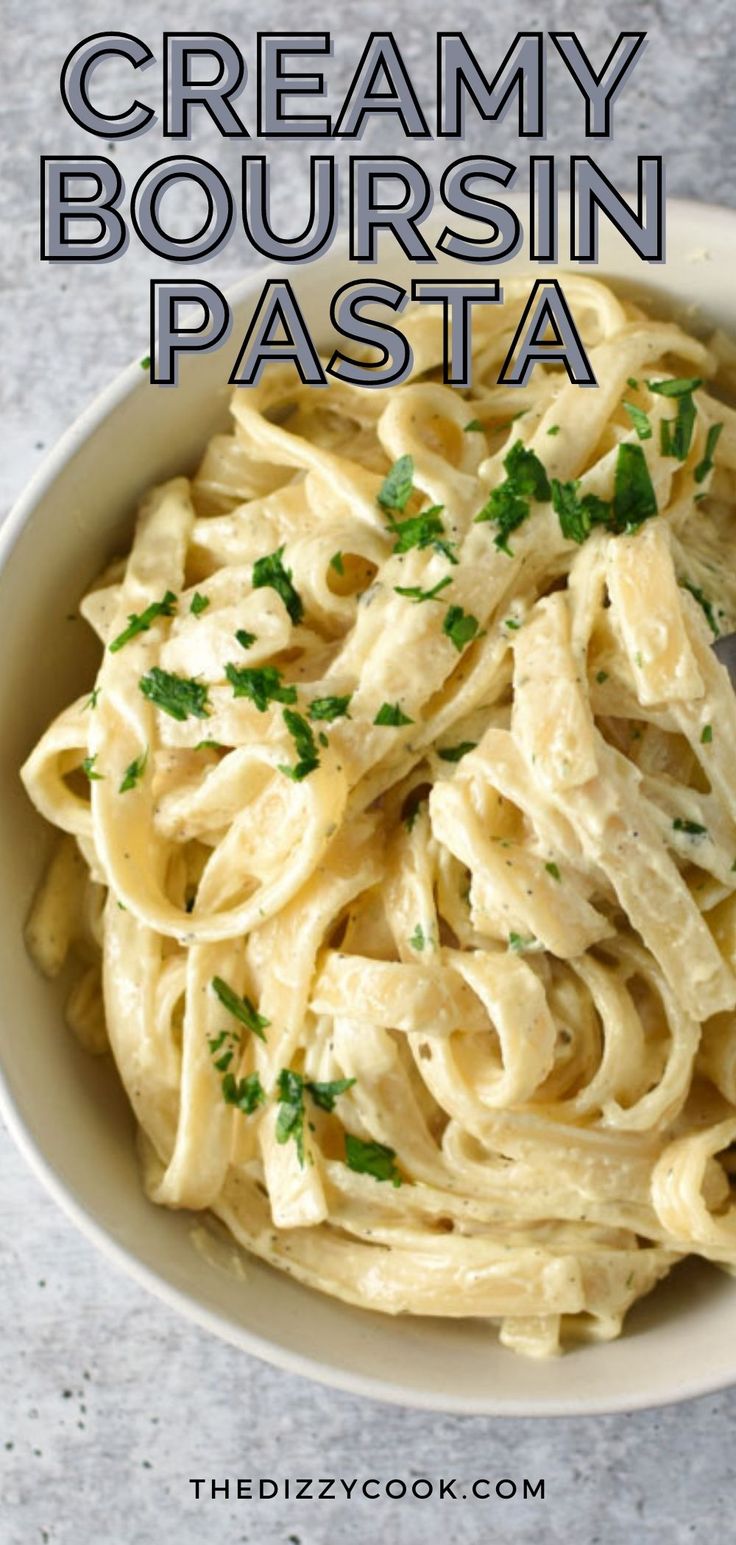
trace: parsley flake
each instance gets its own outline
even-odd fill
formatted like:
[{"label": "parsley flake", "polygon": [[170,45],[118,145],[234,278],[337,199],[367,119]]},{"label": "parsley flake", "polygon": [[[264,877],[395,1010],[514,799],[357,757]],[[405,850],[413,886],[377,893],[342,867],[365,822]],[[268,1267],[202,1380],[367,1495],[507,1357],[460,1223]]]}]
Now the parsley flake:
[{"label": "parsley flake", "polygon": [[344,696],[327,696],[312,700],[308,709],[308,718],[313,721],[330,721],[340,717],[351,717],[348,712],[352,694],[348,694]]},{"label": "parsley flake", "polygon": [[652,438],[652,427],[648,414],[643,410],[634,404],[624,400],[623,406],[629,417],[636,432],[638,439],[643,441]]},{"label": "parsley flake", "polygon": [[177,597],[173,592],[167,590],[163,598],[159,601],[152,602],[141,614],[129,614],[128,625],[108,646],[109,652],[117,652],[134,637],[150,628],[159,617],[171,617],[176,609]]},{"label": "parsley flake", "polygon": [[147,764],[148,756],[147,746],[143,753],[129,764],[125,772],[119,787],[119,793],[126,792],[136,787],[142,778]]},{"label": "parsley flake", "polygon": [[611,517],[611,505],[594,494],[589,493],[578,497],[579,479],[563,482],[553,478],[551,484],[551,501],[558,518],[562,535],[568,540],[581,544],[586,540],[595,524],[608,524]]},{"label": "parsley flake", "polygon": [[227,1072],[222,1080],[222,1092],[225,1102],[234,1106],[248,1116],[267,1100],[257,1071],[237,1080],[232,1073]]},{"label": "parsley flake", "polygon": [[298,760],[295,766],[279,764],[279,770],[294,781],[301,781],[321,764],[313,732],[306,719],[292,709],[284,708],[283,719],[294,742]]},{"label": "parsley flake", "polygon": [[304,609],[301,597],[293,585],[291,571],[285,567],[282,561],[283,545],[273,553],[259,558],[254,564],[252,574],[252,584],[254,589],[265,587],[273,588],[280,597],[292,621],[295,625],[301,622],[304,614]]},{"label": "parsley flake", "polygon": [[705,826],[692,820],[681,818],[675,818],[673,821],[673,829],[680,833],[695,837],[708,836],[708,830]]},{"label": "parsley flake", "polygon": [[342,576],[344,575],[344,564],[342,552],[338,551],[330,558],[329,565],[335,572]]},{"label": "parsley flake", "polygon": [[389,523],[389,532],[397,538],[393,550],[394,554],[404,553],[414,548],[422,550],[430,546],[445,556],[454,566],[458,560],[454,553],[454,543],[446,539],[444,533],[444,525],[440,516],[444,506],[432,506],[416,515],[397,522],[390,516]]},{"label": "parsley flake", "polygon": [[680,586],[690,593],[700,606],[715,637],[720,637],[720,631],[712,602],[708,599],[703,590],[686,579],[680,579]]},{"label": "parsley flake", "polygon": [[220,1002],[234,1017],[261,1040],[265,1042],[266,1038],[264,1032],[265,1028],[269,1026],[270,1021],[258,1013],[249,997],[245,996],[241,997],[219,976],[214,976],[211,981],[211,987]]},{"label": "parsley flake", "polygon": [[442,632],[448,637],[459,653],[475,637],[479,626],[478,620],[473,616],[464,612],[461,606],[453,606],[448,609],[442,624]]},{"label": "parsley flake", "polygon": [[423,951],[425,945],[428,941],[423,931],[421,924],[417,924],[413,934],[408,941],[410,946],[415,950],[419,952]]},{"label": "parsley flake", "polygon": [[516,440],[502,462],[507,474],[506,479],[491,492],[484,506],[475,517],[475,523],[492,522],[499,526],[499,531],[494,540],[497,548],[510,556],[514,556],[508,545],[508,536],[527,519],[530,513],[530,498],[543,502],[550,499],[550,486],[544,466],[534,452],[526,448],[521,440]]},{"label": "parsley flake", "polygon": [[386,476],[377,495],[377,502],[385,509],[403,511],[413,491],[414,462],[412,456],[407,454],[400,457],[392,466]]},{"label": "parsley flake", "polygon": [[657,381],[647,380],[646,384],[653,393],[672,398],[677,398],[689,395],[703,384],[701,378],[675,378],[677,379],[661,380]]},{"label": "parsley flake", "polygon": [[545,869],[555,881],[560,882],[561,880],[561,874],[559,868],[555,862],[547,862],[545,865]]},{"label": "parsley flake", "polygon": [[400,727],[414,723],[413,719],[405,715],[398,703],[391,704],[385,701],[379,709],[373,721],[374,725],[393,727]]},{"label": "parsley flake", "polygon": [[438,748],[437,753],[440,758],[449,763],[457,763],[466,755],[471,751],[475,749],[478,743],[466,741],[455,745],[442,748]]},{"label": "parsley flake", "polygon": [[420,586],[402,587],[394,586],[395,593],[412,600],[413,604],[417,604],[438,599],[440,592],[452,583],[452,576],[448,575],[439,581],[430,590],[422,590]]},{"label": "parsley flake", "polygon": [[81,764],[82,769],[89,781],[99,781],[103,780],[105,775],[103,775],[94,770],[94,765],[97,759],[96,752],[94,755],[85,757]]},{"label": "parsley flake", "polygon": [[347,1167],[355,1172],[368,1174],[378,1181],[383,1182],[390,1181],[395,1188],[402,1184],[402,1177],[395,1163],[396,1155],[395,1150],[386,1145],[373,1141],[365,1141],[347,1132],[345,1138],[345,1153]]},{"label": "parsley flake", "polygon": [[710,426],[707,433],[704,456],[694,469],[694,478],[697,483],[702,483],[713,468],[715,451],[723,428],[723,423],[717,423]]},{"label": "parsley flake", "polygon": [[190,605],[190,611],[195,617],[199,617],[210,605],[210,597],[207,596],[197,591],[192,598]]},{"label": "parsley flake", "polygon": [[525,937],[516,932],[511,931],[509,935],[507,947],[510,952],[518,953],[522,953],[526,951],[537,951],[543,948],[539,941],[533,936]]},{"label": "parsley flake", "polygon": [[703,727],[700,738],[701,744],[711,744],[713,740],[713,726],[709,723]]},{"label": "parsley flake", "polygon": [[635,529],[647,519],[657,514],[656,498],[647,462],[640,445],[623,442],[618,447],[614,479],[614,495],[613,508],[615,529],[619,531]]},{"label": "parsley flake", "polygon": [[283,685],[282,672],[275,666],[251,667],[239,667],[227,662],[225,669],[226,678],[233,688],[235,698],[245,697],[251,700],[260,712],[265,712],[271,702],[294,704],[297,700],[297,688],[292,684]]},{"label": "parsley flake", "polygon": [[696,406],[690,393],[681,395],[677,399],[677,412],[674,420],[661,420],[660,425],[660,450],[662,455],[684,461],[689,453],[696,416]]},{"label": "parsley flake", "polygon": [[101,689],[98,685],[93,688],[91,695],[84,706],[86,709],[93,710],[96,708]]},{"label": "parsley flake", "polygon": [[243,629],[238,629],[235,633],[235,638],[244,650],[249,650],[256,641],[257,635],[249,632]]},{"label": "parsley flake", "polygon": [[464,425],[464,432],[484,432],[484,427],[480,420],[479,421],[476,417]]},{"label": "parsley flake", "polygon": [[[284,1144],[291,1139],[295,1142],[299,1163],[303,1168],[305,1160],[304,1138],[305,1104],[305,1091],[309,1093],[317,1106],[329,1113],[333,1112],[337,1098],[353,1086],[356,1080],[351,1078],[322,1082],[305,1080],[302,1075],[289,1068],[283,1068],[280,1073],[277,1082],[279,1109],[275,1129],[277,1142]],[[310,1129],[314,1129],[310,1121]]]},{"label": "parsley flake", "polygon": [[157,707],[179,722],[183,722],[189,715],[202,720],[210,715],[207,685],[153,666],[150,671],[139,680],[139,688],[145,697]]}]

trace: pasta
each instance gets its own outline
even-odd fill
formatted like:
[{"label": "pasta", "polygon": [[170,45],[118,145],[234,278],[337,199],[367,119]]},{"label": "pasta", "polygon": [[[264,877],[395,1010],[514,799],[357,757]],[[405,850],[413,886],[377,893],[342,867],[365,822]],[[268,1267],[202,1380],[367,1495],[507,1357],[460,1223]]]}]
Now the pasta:
[{"label": "pasta", "polygon": [[231,430],[211,440],[195,479],[174,478],[143,501],[129,557],[113,561],[80,603],[104,648],[96,684],[53,721],[21,773],[37,810],[63,834],[28,921],[27,943],[47,975],[74,961],[68,1021],[91,1051],[110,1046],[138,1124],[144,1185],[155,1203],[213,1212],[244,1248],[312,1287],[374,1310],[495,1320],[505,1346],[538,1357],[576,1340],[616,1337],[629,1306],[691,1252],[732,1271],[736,1265],[736,1212],[731,1196],[736,1127],[736,702],[712,637],[736,627],[736,414],[717,394],[728,381],[728,350],[650,317],[598,281],[572,277],[568,287],[599,386],[581,393],[558,367],[538,365],[521,391],[494,384],[523,307],[524,283],[508,284],[505,304],[475,317],[473,388],[463,393],[441,384],[442,318],[438,307],[406,312],[414,374],[398,389],[305,388],[282,366],[233,398]]}]

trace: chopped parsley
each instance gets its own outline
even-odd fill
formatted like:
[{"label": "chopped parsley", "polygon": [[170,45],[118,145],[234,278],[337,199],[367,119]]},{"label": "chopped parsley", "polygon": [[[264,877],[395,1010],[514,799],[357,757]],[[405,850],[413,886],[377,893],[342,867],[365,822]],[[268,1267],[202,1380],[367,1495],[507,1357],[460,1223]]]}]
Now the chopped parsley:
[{"label": "chopped parsley", "polygon": [[548,436],[556,436],[560,431],[560,426],[556,424],[549,427],[546,432]]},{"label": "chopped parsley", "polygon": [[279,770],[294,781],[301,781],[321,764],[313,732],[304,716],[286,707],[283,711],[283,719],[294,743],[298,760],[294,766],[279,763]]},{"label": "chopped parsley", "polygon": [[701,378],[679,378],[675,379],[654,381],[648,379],[646,384],[653,393],[672,398],[678,398],[689,395],[702,384]]},{"label": "chopped parsley", "polygon": [[393,554],[400,554],[416,548],[421,550],[431,546],[446,557],[454,566],[458,560],[453,551],[455,544],[446,539],[444,533],[444,525],[440,517],[443,506],[437,505],[429,508],[417,515],[398,522],[390,516],[389,523],[389,530],[396,539]]},{"label": "chopped parsley", "polygon": [[492,522],[499,527],[498,533],[494,540],[497,548],[508,555],[513,556],[508,544],[508,536],[527,519],[530,513],[530,498],[543,502],[550,499],[550,486],[544,466],[534,452],[526,448],[521,440],[517,440],[504,459],[503,464],[507,474],[506,479],[492,491],[482,509],[475,517],[475,523]]},{"label": "chopped parsley", "polygon": [[147,371],[150,369],[151,361],[150,355],[147,355],[139,360],[139,365],[142,370]]},{"label": "chopped parsley", "polygon": [[235,1106],[245,1114],[250,1115],[261,1105],[265,1103],[266,1095],[257,1072],[252,1073],[237,1080],[233,1074],[229,1072],[222,1077],[222,1092],[225,1102]]},{"label": "chopped parsley", "polygon": [[508,943],[507,947],[510,952],[518,953],[522,953],[526,951],[536,951],[544,948],[534,936],[525,937],[516,932],[511,931],[508,937]]},{"label": "chopped parsley", "polygon": [[412,456],[407,454],[402,456],[393,464],[385,478],[377,495],[377,502],[385,509],[403,511],[413,491],[414,462]]},{"label": "chopped parsley", "polygon": [[292,621],[295,625],[301,622],[304,614],[304,609],[301,597],[293,585],[291,571],[285,567],[282,561],[283,545],[273,553],[259,558],[254,564],[252,574],[252,584],[254,589],[266,587],[273,588],[280,597]]},{"label": "chopped parsley", "polygon": [[561,532],[566,539],[582,544],[590,534],[592,527],[597,524],[609,524],[611,516],[611,504],[588,492],[581,499],[578,495],[579,480],[562,481],[553,478],[551,482],[551,499],[553,507],[558,516]]},{"label": "chopped parsley", "polygon": [[638,379],[631,377],[627,377],[627,385],[633,390],[637,390],[639,385]]},{"label": "chopped parsley", "polygon": [[104,775],[94,770],[94,765],[97,759],[96,752],[94,755],[85,757],[81,764],[82,769],[89,781],[100,781],[104,779]]},{"label": "chopped parsley", "polygon": [[295,1142],[300,1165],[304,1166],[305,1158],[304,1143],[305,1091],[309,1093],[317,1106],[329,1113],[333,1113],[337,1098],[355,1084],[355,1077],[323,1082],[305,1080],[302,1075],[289,1068],[285,1068],[280,1071],[277,1083],[279,1110],[276,1123],[276,1139],[282,1145],[291,1139]]},{"label": "chopped parsley", "polygon": [[614,494],[613,509],[615,528],[618,532],[634,530],[647,519],[657,514],[656,498],[645,456],[640,445],[623,442],[618,447],[614,479]]},{"label": "chopped parsley", "polygon": [[713,605],[701,588],[685,579],[680,579],[680,586],[689,592],[700,606],[715,637],[720,637],[720,629],[717,622]]},{"label": "chopped parsley", "polygon": [[421,924],[417,924],[413,933],[408,942],[413,949],[419,952],[423,951],[425,945],[428,941],[422,929]]},{"label": "chopped parsley", "polygon": [[713,740],[713,726],[709,723],[703,727],[700,738],[701,744],[711,744]]},{"label": "chopped parsley", "polygon": [[602,669],[597,672],[595,680],[598,684],[602,684],[609,679],[609,673]]},{"label": "chopped parsley", "polygon": [[345,1139],[345,1154],[347,1167],[355,1172],[368,1174],[378,1181],[383,1182],[390,1181],[396,1188],[402,1184],[402,1179],[395,1162],[397,1153],[389,1146],[373,1141],[365,1141],[346,1132]]},{"label": "chopped parsley", "polygon": [[207,596],[197,591],[192,598],[190,605],[190,611],[195,617],[199,617],[210,605],[210,598]]},{"label": "chopped parsley", "polygon": [[226,678],[233,688],[235,698],[245,697],[251,700],[260,712],[265,712],[271,702],[294,704],[297,700],[297,688],[293,685],[283,684],[282,672],[275,666],[251,667],[239,667],[227,662],[225,669]]},{"label": "chopped parsley", "polygon": [[96,708],[101,689],[99,686],[95,686],[88,700],[84,705],[86,709],[93,710]]},{"label": "chopped parsley", "polygon": [[186,720],[189,715],[202,720],[210,715],[207,685],[157,667],[152,667],[150,671],[139,680],[139,687],[144,696],[157,707],[179,722]]},{"label": "chopped parsley", "polygon": [[235,638],[244,650],[249,650],[256,641],[257,635],[249,632],[243,629],[238,629],[235,633]]},{"label": "chopped parsley", "polygon": [[167,590],[162,600],[153,602],[140,614],[129,614],[128,625],[108,646],[109,652],[116,652],[137,635],[149,629],[156,620],[161,617],[171,617],[176,607],[177,597],[173,592]]},{"label": "chopped parsley", "polygon": [[476,748],[477,743],[466,741],[455,745],[442,748],[438,748],[437,753],[439,758],[449,763],[458,763],[463,757]]},{"label": "chopped parsley", "polygon": [[443,620],[442,631],[451,641],[458,652],[462,652],[465,646],[472,641],[478,630],[479,624],[477,619],[470,614],[465,613],[461,606],[450,606]]},{"label": "chopped parsley", "polygon": [[399,704],[384,702],[379,709],[373,721],[374,725],[396,727],[408,725],[414,722],[411,718],[404,714]]},{"label": "chopped parsley", "polygon": [[394,586],[395,593],[412,600],[415,604],[438,599],[439,593],[452,583],[452,576],[448,575],[439,581],[430,590],[423,590],[418,586],[404,587]]},{"label": "chopped parsley", "polygon": [[119,793],[126,792],[135,788],[142,778],[145,770],[148,758],[148,750],[147,746],[143,753],[129,764],[125,772],[119,787]]},{"label": "chopped parsley", "polygon": [[707,433],[704,456],[694,469],[694,478],[697,483],[701,483],[712,470],[714,463],[713,459],[719,438],[723,429],[723,423],[717,423],[710,426]]},{"label": "chopped parsley", "polygon": [[308,718],[313,721],[331,721],[340,717],[350,717],[348,710],[352,697],[352,693],[342,696],[327,696],[312,700],[308,709]]},{"label": "chopped parsley", "polygon": [[695,404],[690,393],[677,397],[677,412],[674,420],[661,420],[660,425],[660,450],[662,455],[684,461],[689,453],[696,416]]},{"label": "chopped parsley", "polygon": [[708,828],[692,820],[681,818],[675,818],[672,824],[675,831],[694,837],[708,836]]},{"label": "chopped parsley", "polygon": [[555,862],[547,862],[545,865],[545,869],[555,881],[560,882],[561,880],[561,874],[559,868]]},{"label": "chopped parsley", "polygon": [[634,404],[624,400],[623,406],[629,417],[636,432],[638,439],[643,441],[652,438],[652,427],[648,414],[643,410]]},{"label": "chopped parsley", "polygon": [[464,432],[484,432],[484,427],[480,420],[476,418],[464,425]]},{"label": "chopped parsley", "polygon": [[330,558],[329,565],[335,572],[342,576],[344,575],[344,565],[342,552],[338,551]]},{"label": "chopped parsley", "polygon": [[270,1024],[269,1020],[258,1013],[249,997],[245,996],[241,997],[219,976],[214,976],[211,982],[211,986],[218,999],[227,1010],[242,1024],[262,1041],[267,1040],[263,1030]]},{"label": "chopped parsley", "polygon": [[206,738],[201,740],[193,747],[194,751],[209,749],[217,751],[225,749],[221,743],[213,739]]}]

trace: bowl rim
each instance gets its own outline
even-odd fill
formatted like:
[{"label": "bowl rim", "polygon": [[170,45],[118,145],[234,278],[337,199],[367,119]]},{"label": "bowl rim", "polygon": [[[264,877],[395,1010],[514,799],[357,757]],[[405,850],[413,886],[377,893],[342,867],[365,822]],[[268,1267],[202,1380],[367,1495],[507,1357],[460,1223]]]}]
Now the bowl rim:
[{"label": "bowl rim", "polygon": [[[0,1116],[23,1158],[62,1212],[101,1253],[140,1286],[197,1326],[276,1368],[348,1394],[403,1407],[452,1415],[537,1419],[618,1414],[658,1408],[721,1391],[736,1384],[736,1364],[715,1374],[678,1375],[671,1385],[652,1394],[641,1388],[621,1394],[591,1393],[566,1397],[562,1391],[551,1398],[506,1395],[496,1398],[492,1389],[482,1397],[427,1390],[408,1389],[399,1383],[325,1363],[285,1347],[244,1326],[235,1326],[225,1315],[207,1307],[193,1294],[174,1285],[127,1246],[122,1245],[79,1199],[48,1162],[14,1098],[6,1071],[0,1058]],[[125,366],[87,404],[44,456],[0,525],[0,572],[4,569],[32,513],[72,457],[129,395],[145,383],[138,359]],[[725,205],[675,197],[667,200],[667,217],[732,227],[736,238],[736,211]],[[261,263],[225,290],[227,299],[234,308],[274,271],[274,263]],[[335,259],[347,245],[338,239],[325,257]],[[507,203],[518,204],[529,195],[506,192]],[[562,264],[549,264],[558,274],[573,271]],[[570,195],[560,194],[563,205]]]}]

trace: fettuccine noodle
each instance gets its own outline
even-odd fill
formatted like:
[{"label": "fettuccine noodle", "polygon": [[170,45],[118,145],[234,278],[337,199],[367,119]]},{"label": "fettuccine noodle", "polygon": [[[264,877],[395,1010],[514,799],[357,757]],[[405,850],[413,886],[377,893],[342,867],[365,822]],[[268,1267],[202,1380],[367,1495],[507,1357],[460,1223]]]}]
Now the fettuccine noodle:
[{"label": "fettuccine noodle", "polygon": [[394,389],[306,388],[283,366],[233,397],[231,430],[212,439],[195,479],[174,478],[143,501],[129,558],[112,563],[80,604],[104,648],[96,685],[57,717],[25,764],[22,777],[37,810],[64,833],[27,925],[30,949],[48,975],[76,960],[68,1019],[90,1050],[111,1049],[137,1120],[147,1194],[167,1207],[211,1210],[245,1248],[311,1286],[372,1310],[499,1320],[502,1342],[529,1355],[550,1354],[571,1338],[613,1338],[630,1306],[688,1253],[736,1267],[736,1211],[730,1197],[736,1126],[736,699],[711,647],[715,632],[736,629],[736,415],[704,383],[728,376],[727,354],[624,302],[602,283],[575,277],[567,285],[599,386],[581,391],[556,367],[538,365],[523,390],[494,384],[522,310],[526,284],[507,284],[505,305],[475,315],[473,390],[441,385],[442,315],[424,305],[403,320],[415,357],[410,381]]}]

